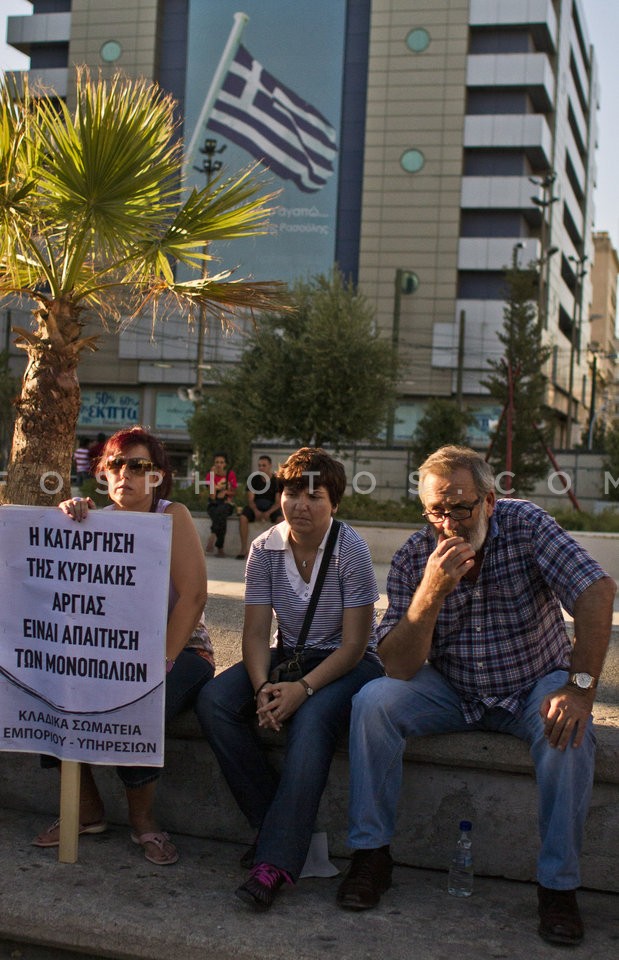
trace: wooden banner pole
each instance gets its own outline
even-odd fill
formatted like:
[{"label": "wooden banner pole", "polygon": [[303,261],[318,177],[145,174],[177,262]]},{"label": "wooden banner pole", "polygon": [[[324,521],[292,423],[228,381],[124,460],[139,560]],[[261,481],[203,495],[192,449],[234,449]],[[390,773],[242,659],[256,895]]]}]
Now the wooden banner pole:
[{"label": "wooden banner pole", "polygon": [[79,822],[80,804],[80,763],[76,761],[61,760],[60,821],[60,837],[58,857],[59,862],[70,863],[75,863],[78,857]]}]

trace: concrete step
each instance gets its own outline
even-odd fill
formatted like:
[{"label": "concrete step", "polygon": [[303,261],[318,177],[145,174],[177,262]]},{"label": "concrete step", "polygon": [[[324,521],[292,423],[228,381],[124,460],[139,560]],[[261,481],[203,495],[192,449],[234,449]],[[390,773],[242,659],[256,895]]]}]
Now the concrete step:
[{"label": "concrete step", "polygon": [[[294,889],[283,891],[271,912],[257,915],[234,897],[233,891],[247,876],[238,863],[243,847],[176,834],[175,838],[182,858],[172,867],[159,868],[146,862],[139,849],[130,843],[127,828],[112,828],[108,833],[81,839],[77,864],[58,864],[56,851],[34,848],[29,841],[41,824],[32,814],[0,810],[2,841],[0,849],[0,938],[17,943],[18,952],[0,952],[2,958],[21,956],[21,960],[59,960],[65,950],[76,950],[76,960],[91,956],[130,960],[206,960],[322,960],[367,960],[373,958],[434,960],[496,958],[550,960],[558,956],[556,948],[543,943],[537,935],[536,890],[531,884],[475,877],[473,897],[461,901],[446,894],[446,860],[438,872],[396,866],[392,886],[377,908],[360,915],[336,909],[335,898],[339,878],[301,880]],[[617,896],[583,889],[578,897],[587,932],[584,945],[576,952],[600,960],[617,960]],[[440,843],[445,850],[455,842],[452,823]],[[347,862],[336,858],[335,865],[343,869]],[[47,951],[30,944],[47,944]]]},{"label": "concrete step", "polygon": [[[453,824],[465,816],[475,823],[477,869],[480,874],[530,881],[534,877],[537,848],[536,791],[532,764],[524,744],[512,737],[498,734],[473,733],[422,738],[408,742],[399,826],[393,852],[403,864],[440,870],[444,864],[443,839],[451,834]],[[166,745],[166,767],[158,792],[159,813],[164,827],[178,833],[239,843],[251,841],[249,829],[237,809],[192,713],[188,712],[171,725]],[[619,642],[613,640],[595,712],[598,735],[595,788],[583,854],[583,883],[594,889],[619,891],[615,860],[619,842],[619,706],[617,676]],[[41,827],[58,813],[57,784],[53,773],[40,771],[37,755],[4,752],[0,784],[0,807],[39,815]],[[334,760],[317,827],[328,832],[331,851],[338,856],[347,856],[348,759],[345,742]],[[243,585],[234,583],[235,596],[210,596],[207,611],[220,669],[239,660],[243,606],[238,594]],[[111,822],[126,823],[126,800],[113,768],[97,768],[97,775]],[[269,748],[275,764],[281,755],[277,737],[270,737]],[[228,562],[223,560],[218,567],[221,572]]]},{"label": "concrete step", "polygon": [[[537,850],[537,795],[532,764],[524,743],[507,735],[477,732],[468,734],[432,736],[410,740],[406,749],[399,823],[393,850],[398,861],[408,866],[441,869],[446,861],[445,839],[461,818],[471,819],[475,826],[476,868],[480,875],[534,881]],[[239,843],[250,843],[252,834],[233,802],[216,763],[191,711],[171,723],[166,743],[166,768],[159,785],[158,806],[162,824],[172,832]],[[594,889],[619,892],[615,853],[619,847],[619,707],[602,703],[596,710],[599,715],[596,778],[582,860],[583,884]],[[56,782],[51,773],[40,771],[36,755],[5,753],[0,784],[0,807],[41,814],[41,823],[57,814]],[[335,756],[316,827],[328,832],[330,850],[336,856],[347,856],[348,753],[345,741]],[[100,766],[95,772],[111,822],[126,823],[126,803],[123,790],[112,768]],[[272,762],[277,766],[281,759],[281,741],[276,735],[264,735]]]}]

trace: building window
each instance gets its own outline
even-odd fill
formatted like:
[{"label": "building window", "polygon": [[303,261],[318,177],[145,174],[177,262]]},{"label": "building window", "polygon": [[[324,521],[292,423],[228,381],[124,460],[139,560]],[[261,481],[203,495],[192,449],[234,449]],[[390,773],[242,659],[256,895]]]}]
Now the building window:
[{"label": "building window", "polygon": [[403,153],[400,159],[400,166],[408,173],[417,173],[422,169],[425,163],[425,158],[421,151],[414,149],[409,149]]},{"label": "building window", "polygon": [[410,51],[414,53],[420,53],[425,51],[429,46],[431,38],[427,30],[423,28],[415,28],[408,33],[406,40],[406,44]]}]

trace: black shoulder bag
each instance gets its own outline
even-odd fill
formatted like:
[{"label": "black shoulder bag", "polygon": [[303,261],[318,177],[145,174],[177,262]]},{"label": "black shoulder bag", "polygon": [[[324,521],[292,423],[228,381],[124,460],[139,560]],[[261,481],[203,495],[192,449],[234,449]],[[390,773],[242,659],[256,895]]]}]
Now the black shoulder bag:
[{"label": "black shoulder bag", "polygon": [[[316,608],[339,531],[341,523],[334,519],[326,543],[320,567],[301,629],[291,658],[278,663],[271,672],[269,679],[271,683],[286,682],[296,682],[304,676],[303,651]],[[278,649],[283,655],[283,643],[281,632],[278,630]]]}]

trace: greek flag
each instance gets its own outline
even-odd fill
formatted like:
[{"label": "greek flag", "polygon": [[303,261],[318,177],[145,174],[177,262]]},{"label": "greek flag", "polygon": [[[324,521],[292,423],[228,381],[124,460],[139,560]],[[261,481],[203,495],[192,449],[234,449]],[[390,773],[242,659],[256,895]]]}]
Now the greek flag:
[{"label": "greek flag", "polygon": [[299,189],[305,192],[315,192],[322,188],[333,173],[337,147],[335,129],[319,111],[281,83],[263,68],[241,44],[221,86],[207,126],[246,150],[281,178],[294,181]]}]

